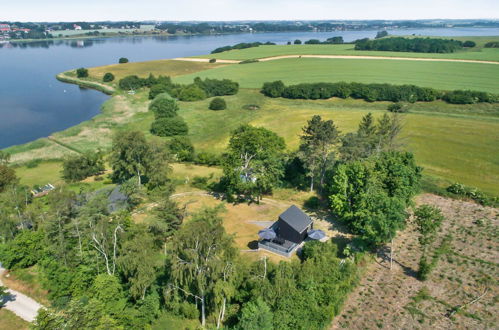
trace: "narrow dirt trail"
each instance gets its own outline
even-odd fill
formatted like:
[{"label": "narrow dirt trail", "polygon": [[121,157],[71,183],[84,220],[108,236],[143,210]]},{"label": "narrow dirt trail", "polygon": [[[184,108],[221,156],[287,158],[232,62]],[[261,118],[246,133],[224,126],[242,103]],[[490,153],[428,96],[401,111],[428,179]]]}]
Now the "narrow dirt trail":
[{"label": "narrow dirt trail", "polygon": [[[414,61],[441,62],[452,62],[467,63],[490,64],[494,64],[499,65],[499,62],[493,61],[474,60],[458,59],[442,59],[438,58],[402,57],[376,56],[348,55],[280,55],[282,56],[277,56],[262,58],[257,59],[260,62],[264,62],[283,59],[298,58],[311,58],[334,59],[356,59],[379,60],[391,60]],[[176,58],[172,60],[200,62],[209,62],[209,59],[199,58]],[[217,63],[235,64],[242,62],[238,60],[217,60]]]}]

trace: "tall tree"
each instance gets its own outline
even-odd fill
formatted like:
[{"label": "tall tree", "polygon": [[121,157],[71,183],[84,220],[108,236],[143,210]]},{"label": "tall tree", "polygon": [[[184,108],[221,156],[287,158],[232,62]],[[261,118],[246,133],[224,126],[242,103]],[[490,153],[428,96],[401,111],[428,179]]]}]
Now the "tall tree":
[{"label": "tall tree", "polygon": [[285,148],[285,144],[284,139],[273,132],[261,127],[255,127],[248,125],[243,125],[234,131],[231,137],[227,151],[223,158],[223,163],[224,177],[229,187],[230,191],[243,195],[247,198],[252,198],[256,196],[258,202],[263,193],[269,192],[277,185],[284,174],[283,152]]},{"label": "tall tree", "polygon": [[299,150],[299,156],[308,171],[308,175],[310,178],[310,191],[313,191],[314,187],[314,180],[318,175],[320,178],[320,186],[323,187],[324,177],[328,164],[332,157],[332,150],[339,138],[339,131],[332,120],[323,121],[321,117],[317,115],[315,115],[302,130],[301,142]]},{"label": "tall tree", "polygon": [[14,169],[8,166],[8,165],[10,158],[10,154],[7,153],[1,150],[0,151],[0,193],[5,190],[7,186],[13,184],[17,182],[17,177],[16,177]]},{"label": "tall tree", "polygon": [[121,249],[122,253],[118,260],[118,264],[130,286],[130,292],[134,299],[139,299],[144,300],[147,290],[156,279],[157,273],[162,261],[157,253],[153,236],[143,229],[145,228],[138,227],[132,238],[125,241],[122,245]]},{"label": "tall tree", "polygon": [[[194,215],[191,221],[185,224],[175,235],[172,247],[171,281],[167,292],[175,291],[186,298],[194,298],[200,307],[202,325],[205,326],[207,313],[216,310],[216,302],[226,303],[223,298],[226,294],[225,290],[220,290],[221,282],[228,282],[233,274],[230,270],[234,267],[237,251],[233,246],[233,240],[231,236],[227,235],[222,223],[223,219],[218,215],[219,209],[205,209]],[[223,299],[212,299],[215,294],[221,295]],[[220,312],[224,307],[219,308]]]},{"label": "tall tree", "polygon": [[146,225],[148,226],[149,230],[154,236],[158,243],[162,244],[164,248],[164,253],[166,256],[166,246],[167,242],[175,233],[180,227],[183,221],[185,210],[178,207],[177,203],[173,201],[168,196],[162,199],[154,209],[152,213],[153,216],[148,218]]},{"label": "tall tree", "polygon": [[137,131],[118,131],[113,138],[111,155],[110,160],[113,170],[112,178],[116,182],[122,183],[135,176],[138,178],[139,186],[141,183],[142,178],[146,173],[148,164],[147,162],[150,157],[150,147],[145,138],[144,133]]}]

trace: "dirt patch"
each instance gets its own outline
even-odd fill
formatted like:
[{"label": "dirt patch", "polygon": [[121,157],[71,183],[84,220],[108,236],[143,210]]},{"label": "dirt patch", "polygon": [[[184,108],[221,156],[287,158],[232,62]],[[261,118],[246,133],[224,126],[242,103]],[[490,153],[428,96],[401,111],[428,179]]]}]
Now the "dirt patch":
[{"label": "dirt patch", "polygon": [[[440,207],[446,219],[439,234],[439,241],[448,234],[452,235],[450,252],[443,255],[429,279],[423,283],[416,279],[420,251],[414,226],[411,222],[394,240],[394,265],[390,271],[389,249],[383,250],[367,268],[359,287],[350,295],[342,311],[334,320],[332,328],[367,329],[379,328],[398,329],[473,329],[496,328],[499,321],[499,310],[497,306],[497,298],[499,294],[498,279],[499,261],[499,209],[485,207],[469,202],[454,200],[428,194],[417,197],[417,204],[430,204]],[[485,292],[487,292],[483,298],[450,317],[447,316],[452,309],[472,301]]]}]

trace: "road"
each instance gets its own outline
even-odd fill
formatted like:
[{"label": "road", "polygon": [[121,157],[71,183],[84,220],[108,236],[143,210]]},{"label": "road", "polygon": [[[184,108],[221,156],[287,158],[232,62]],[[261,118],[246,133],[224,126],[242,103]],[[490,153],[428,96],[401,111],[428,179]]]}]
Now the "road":
[{"label": "road", "polygon": [[[27,296],[19,292],[12,290],[8,289],[10,296],[6,299],[5,306],[1,307],[11,311],[23,319],[31,323],[36,317],[39,309],[43,307],[43,306],[34,300]],[[5,271],[5,269],[0,266],[0,278]],[[0,286],[3,285],[0,279]]]}]

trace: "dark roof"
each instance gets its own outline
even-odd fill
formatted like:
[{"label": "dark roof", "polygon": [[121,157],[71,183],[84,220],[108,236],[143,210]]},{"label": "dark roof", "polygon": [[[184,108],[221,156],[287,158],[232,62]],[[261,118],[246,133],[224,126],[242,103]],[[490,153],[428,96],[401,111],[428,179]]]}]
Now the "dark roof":
[{"label": "dark roof", "polygon": [[278,218],[285,222],[295,230],[300,233],[308,227],[312,223],[312,219],[295,205],[293,205],[284,212]]}]

